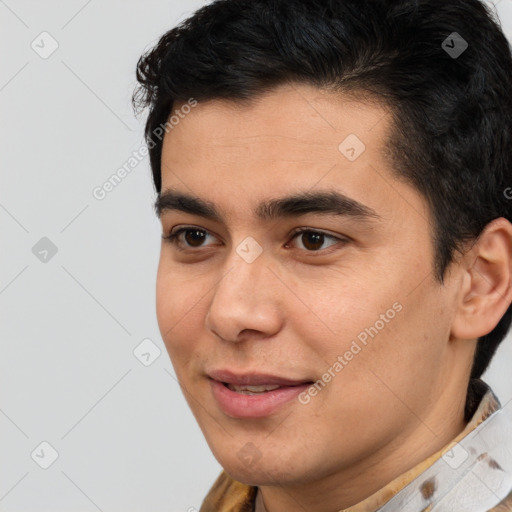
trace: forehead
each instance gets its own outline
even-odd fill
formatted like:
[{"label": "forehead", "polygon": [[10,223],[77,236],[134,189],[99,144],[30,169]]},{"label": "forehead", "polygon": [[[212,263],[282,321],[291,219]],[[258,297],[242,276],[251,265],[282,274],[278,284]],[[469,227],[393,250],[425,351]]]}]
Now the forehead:
[{"label": "forehead", "polygon": [[[371,208],[383,217],[408,216],[414,210],[426,221],[428,214],[425,205],[417,192],[402,183],[394,183],[388,142],[391,116],[388,109],[374,101],[302,85],[287,85],[260,96],[247,104],[224,100],[200,102],[165,135],[162,152],[162,191],[167,188],[176,189],[221,205],[236,204],[239,213],[244,208],[242,203],[249,203],[245,211],[252,212],[261,200],[319,189],[333,189]],[[180,108],[180,104],[175,104],[173,112]]]},{"label": "forehead", "polygon": [[[244,102],[225,100],[212,100],[199,103],[165,136],[163,157],[173,157],[164,150],[170,145],[174,150],[177,145],[185,151],[197,146],[225,149],[225,153],[239,149],[250,150],[254,147],[258,151],[265,150],[264,156],[279,158],[288,151],[292,151],[302,158],[310,156],[311,161],[325,152],[339,158],[338,145],[350,134],[357,135],[363,143],[386,151],[385,142],[388,136],[390,114],[385,106],[370,98],[323,90],[312,86],[295,84],[282,86]],[[174,104],[174,111],[179,110],[185,102]]]}]

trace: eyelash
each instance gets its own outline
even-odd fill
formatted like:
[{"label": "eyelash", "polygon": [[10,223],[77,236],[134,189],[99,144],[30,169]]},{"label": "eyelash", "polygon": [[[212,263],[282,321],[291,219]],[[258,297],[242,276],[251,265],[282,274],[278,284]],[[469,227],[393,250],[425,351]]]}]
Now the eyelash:
[{"label": "eyelash", "polygon": [[[210,234],[207,230],[201,228],[189,227],[183,227],[168,235],[162,235],[162,238],[175,246],[178,251],[194,251],[201,249],[201,247],[196,248],[188,247],[185,248],[181,247],[178,237],[183,233],[189,231],[198,231],[203,233]],[[290,240],[291,241],[305,233],[310,233],[319,234],[336,241],[344,245],[350,241],[349,239],[337,237],[329,234],[323,231],[310,228],[298,228],[292,232]],[[333,247],[338,244],[334,244],[325,249],[315,250],[300,249],[312,254],[324,253]]]}]

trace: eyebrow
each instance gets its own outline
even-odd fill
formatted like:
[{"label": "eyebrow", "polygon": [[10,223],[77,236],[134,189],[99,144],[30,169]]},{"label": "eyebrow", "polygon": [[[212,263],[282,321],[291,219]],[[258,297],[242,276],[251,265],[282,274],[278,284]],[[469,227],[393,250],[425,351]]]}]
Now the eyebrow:
[{"label": "eyebrow", "polygon": [[[265,200],[258,204],[254,212],[256,217],[264,222],[282,218],[296,217],[307,214],[318,214],[333,215],[352,218],[360,221],[367,222],[373,219],[383,219],[375,210],[337,191],[327,190],[328,191],[305,192],[279,198]],[[207,200],[185,193],[176,190],[168,189],[159,194],[154,206],[158,218],[166,211],[178,211],[202,217],[216,222],[223,223],[224,219],[215,204]]]}]

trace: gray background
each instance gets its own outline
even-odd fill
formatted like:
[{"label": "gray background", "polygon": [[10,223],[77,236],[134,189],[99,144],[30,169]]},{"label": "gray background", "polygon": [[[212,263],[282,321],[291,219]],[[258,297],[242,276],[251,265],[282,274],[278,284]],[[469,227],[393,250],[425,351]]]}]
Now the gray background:
[{"label": "gray background", "polygon": [[[0,219],[2,242],[0,273],[1,340],[0,377],[0,512],[85,511],[125,511],[182,512],[196,510],[222,467],[215,461],[182,395],[159,333],[155,313],[155,283],[161,229],[151,208],[154,197],[147,156],[102,201],[93,197],[93,190],[104,183],[142,147],[143,118],[135,120],[130,103],[137,57],[156,42],[159,36],[206,2],[195,0],[147,1],[83,0],[0,0],[0,80],[1,130]],[[505,405],[512,399],[512,341],[508,337],[486,377]],[[512,0],[494,2],[509,39],[512,34]],[[40,467],[52,463],[53,449],[59,456],[46,470]],[[48,56],[53,44],[59,47]]]}]

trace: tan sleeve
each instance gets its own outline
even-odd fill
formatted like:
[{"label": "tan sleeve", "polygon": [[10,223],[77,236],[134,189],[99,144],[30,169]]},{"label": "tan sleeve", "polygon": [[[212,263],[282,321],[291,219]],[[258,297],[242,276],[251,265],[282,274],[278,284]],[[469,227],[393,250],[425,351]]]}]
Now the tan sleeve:
[{"label": "tan sleeve", "polygon": [[222,471],[205,498],[199,512],[254,512],[254,504],[257,488],[243,484],[234,480],[223,471]]},{"label": "tan sleeve", "polygon": [[488,512],[512,512],[512,491],[502,502],[490,511]]}]

